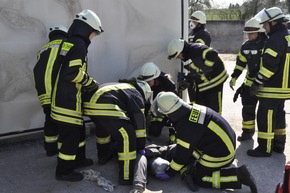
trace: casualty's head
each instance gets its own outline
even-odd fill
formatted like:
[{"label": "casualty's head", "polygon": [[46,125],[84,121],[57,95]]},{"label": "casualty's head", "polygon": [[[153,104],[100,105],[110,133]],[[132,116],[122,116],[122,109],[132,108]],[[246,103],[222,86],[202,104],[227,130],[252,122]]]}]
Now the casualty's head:
[{"label": "casualty's head", "polygon": [[174,93],[172,92],[160,92],[155,98],[152,104],[151,105],[151,111],[155,116],[162,114],[167,115],[173,113],[181,107],[184,103],[185,102]]},{"label": "casualty's head", "polygon": [[264,33],[265,31],[262,25],[256,18],[252,18],[246,22],[244,28],[243,32],[246,34],[247,34],[249,40],[252,41],[257,39],[259,35],[259,33]]},{"label": "casualty's head", "polygon": [[183,55],[182,52],[184,48],[185,42],[185,40],[181,39],[175,39],[171,41],[168,46],[168,59],[171,60],[172,58],[176,58],[183,59]]},{"label": "casualty's head", "polygon": [[150,86],[151,87],[153,86],[155,81],[154,80],[160,76],[161,72],[159,68],[155,63],[151,62],[147,62],[140,68],[139,73],[138,79],[141,80],[146,81]]},{"label": "casualty's head", "polygon": [[99,35],[104,31],[102,27],[101,22],[99,18],[93,11],[89,10],[84,10],[82,11],[76,15],[76,18],[74,19],[72,24],[70,28],[69,29],[69,34],[76,35],[80,35],[86,37],[88,37],[90,40],[97,35]]},{"label": "casualty's head", "polygon": [[56,25],[54,26],[49,28],[49,39],[51,42],[51,40],[55,38],[53,37],[60,36],[66,37],[68,36],[67,32],[68,34],[68,29],[62,25]]},{"label": "casualty's head", "polygon": [[287,22],[287,20],[281,9],[277,7],[270,7],[272,8],[265,9],[265,8],[261,10],[258,14],[256,14],[255,18],[262,24],[264,29],[265,29],[266,33],[268,34],[276,27],[274,26],[283,25],[284,22]]},{"label": "casualty's head", "polygon": [[201,11],[196,11],[190,16],[189,20],[190,18],[190,28],[193,29],[196,27],[198,27],[200,25],[205,25],[206,23],[206,19],[207,21],[205,13]]}]

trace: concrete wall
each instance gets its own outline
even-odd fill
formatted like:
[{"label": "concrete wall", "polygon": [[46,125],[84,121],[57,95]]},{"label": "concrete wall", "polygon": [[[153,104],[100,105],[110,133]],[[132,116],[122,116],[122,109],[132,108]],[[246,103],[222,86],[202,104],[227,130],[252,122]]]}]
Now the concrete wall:
[{"label": "concrete wall", "polygon": [[232,53],[237,54],[241,46],[244,41],[244,32],[243,34],[244,21],[208,21],[206,27],[210,33],[212,38],[212,42],[211,46],[217,50],[221,53]]}]

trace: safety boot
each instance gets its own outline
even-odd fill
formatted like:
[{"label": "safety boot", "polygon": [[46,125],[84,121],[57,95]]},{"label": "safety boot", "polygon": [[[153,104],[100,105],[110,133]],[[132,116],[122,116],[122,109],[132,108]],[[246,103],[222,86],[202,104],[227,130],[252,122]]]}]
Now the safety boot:
[{"label": "safety boot", "polygon": [[251,149],[247,151],[247,155],[253,157],[270,157],[271,155],[271,153],[268,153],[260,150],[258,146],[257,148],[256,148],[252,150]]},{"label": "safety boot", "polygon": [[63,181],[68,181],[75,182],[83,180],[84,177],[83,174],[82,174],[78,172],[72,171],[71,173],[65,174],[56,174],[55,176],[56,180]]},{"label": "safety boot", "polygon": [[242,131],[244,132],[241,134],[242,135],[237,138],[238,141],[245,141],[251,139],[252,139],[252,137],[254,134],[254,132],[248,132]]},{"label": "safety boot", "polygon": [[247,167],[245,166],[247,165],[242,165],[241,167],[237,168],[237,174],[239,181],[240,179],[241,184],[245,185],[250,187],[252,193],[257,193],[257,189],[254,178],[253,177],[250,173]]}]

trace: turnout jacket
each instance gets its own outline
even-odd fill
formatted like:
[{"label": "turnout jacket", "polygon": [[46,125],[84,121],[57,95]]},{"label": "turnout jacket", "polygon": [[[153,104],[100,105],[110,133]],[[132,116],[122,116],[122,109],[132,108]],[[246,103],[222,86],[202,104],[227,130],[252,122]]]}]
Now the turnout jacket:
[{"label": "turnout jacket", "polygon": [[255,84],[261,85],[257,96],[261,98],[290,99],[290,79],[289,75],[290,69],[290,36],[286,27],[282,23],[278,23],[272,27],[270,33],[268,33],[269,38],[266,43],[262,55],[262,62],[258,73],[255,78]]},{"label": "turnout jacket", "polygon": [[51,104],[51,96],[54,84],[55,84],[56,77],[60,67],[59,61],[58,63],[59,58],[58,54],[59,54],[60,47],[65,37],[64,35],[56,35],[51,38],[51,41],[50,41],[43,46],[40,50],[37,55],[37,62],[34,67],[33,70],[33,78],[36,91],[37,91],[38,97],[43,107]]},{"label": "turnout jacket", "polygon": [[170,164],[170,168],[168,174],[172,176],[173,175],[194,159],[198,160],[199,164],[209,168],[221,168],[232,162],[235,156],[236,140],[235,132],[223,117],[211,109],[202,105],[194,104],[192,106],[184,103],[178,110],[168,115],[169,119],[175,124],[177,142],[176,153]]},{"label": "turnout jacket", "polygon": [[143,144],[143,148],[145,145],[146,131],[145,122],[146,124],[144,113],[144,99],[143,92],[136,82],[130,83],[113,83],[101,84],[98,90],[94,92],[88,93],[84,96],[84,114],[92,119],[95,117],[107,117],[118,120],[120,119],[127,120],[131,122],[135,129],[138,142]]},{"label": "turnout jacket", "polygon": [[200,43],[206,45],[210,47],[211,41],[211,37],[209,31],[206,29],[204,24],[201,24],[200,27],[196,27],[190,31],[188,38],[188,42],[191,43]]},{"label": "turnout jacket", "polygon": [[216,50],[203,44],[197,43],[188,44],[187,42],[184,42],[184,48],[182,52],[184,57],[183,61],[185,62],[184,66],[189,72],[186,79],[190,81],[195,81],[197,84],[199,92],[207,91],[221,85],[225,82],[228,77],[228,75],[223,62],[219,56]]},{"label": "turnout jacket", "polygon": [[71,124],[81,126],[83,125],[82,100],[82,91],[83,87],[89,86],[93,82],[93,78],[88,75],[87,70],[87,57],[88,47],[90,43],[91,43],[89,39],[82,36],[70,36],[63,44],[60,54],[62,58],[61,61],[61,68],[57,76],[56,82],[53,93],[52,102],[52,108],[51,117],[56,121],[62,123]]},{"label": "turnout jacket", "polygon": [[168,91],[172,92],[177,93],[176,86],[174,82],[170,79],[170,75],[163,72],[161,72],[160,76],[155,79],[155,83],[151,88],[151,89],[153,92],[153,100],[157,95],[159,92],[164,91],[168,92]]},{"label": "turnout jacket", "polygon": [[267,36],[263,33],[259,33],[259,37],[255,40],[251,41],[247,40],[247,41],[243,43],[239,52],[236,59],[236,65],[231,77],[236,79],[241,75],[243,70],[247,67],[247,74],[246,72],[245,82],[244,80],[246,86],[251,86],[252,83],[259,70],[260,66],[261,57],[263,48],[267,40]]}]

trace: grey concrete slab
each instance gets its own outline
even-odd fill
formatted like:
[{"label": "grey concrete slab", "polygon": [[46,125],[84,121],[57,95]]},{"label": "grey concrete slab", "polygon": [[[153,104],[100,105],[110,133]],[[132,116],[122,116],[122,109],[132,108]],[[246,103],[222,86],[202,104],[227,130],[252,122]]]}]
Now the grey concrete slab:
[{"label": "grey concrete slab", "polygon": [[[56,163],[56,157],[46,157],[42,141],[42,131],[31,135],[26,135],[0,138],[0,193],[29,193],[33,192],[44,193],[81,193],[106,192],[102,187],[98,187],[95,182],[86,181],[76,182],[63,182],[55,180],[54,176]],[[258,136],[255,134],[254,139],[243,143],[237,142],[237,150],[236,158],[234,165],[238,166],[247,164],[257,182],[258,189],[260,193],[273,193],[277,184],[282,182],[285,162],[290,159],[289,130],[287,127],[287,146],[284,154],[273,153],[272,157],[266,158],[253,158],[246,155],[247,150],[257,146],[256,137]],[[224,86],[223,111],[223,115],[233,127],[238,136],[241,132],[241,104],[239,100],[235,103],[231,102],[234,92],[228,87],[229,78]],[[94,158],[95,164],[91,167],[82,169],[92,169],[101,173],[106,178],[114,183],[117,183],[117,172],[118,168],[116,159],[103,166],[97,165],[95,138],[92,134],[88,133],[87,148],[87,157]],[[147,188],[151,190],[163,190],[164,193],[183,193],[190,192],[184,184],[180,180],[178,175],[171,180],[164,182],[148,176],[149,182]],[[243,193],[250,192],[249,187],[243,186],[242,190],[217,190],[200,188],[199,193],[215,193],[230,192]],[[226,67],[230,74],[234,67],[234,61],[235,57],[232,56],[222,55],[226,62]],[[117,186],[113,192],[124,193],[128,193],[131,187],[123,186]],[[167,142],[168,131],[164,130],[160,139],[160,143]],[[290,108],[288,100],[286,105],[287,119],[289,121]],[[242,77],[237,81],[237,85],[241,84]]]}]

